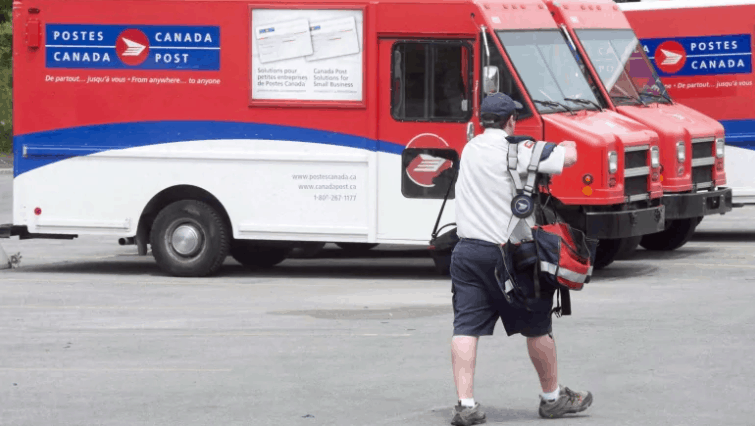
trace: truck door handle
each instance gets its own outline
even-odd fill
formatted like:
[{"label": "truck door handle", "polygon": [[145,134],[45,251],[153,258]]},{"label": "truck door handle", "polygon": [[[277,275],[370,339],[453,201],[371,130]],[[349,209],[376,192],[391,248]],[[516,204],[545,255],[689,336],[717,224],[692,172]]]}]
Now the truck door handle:
[{"label": "truck door handle", "polygon": [[27,22],[26,29],[26,40],[28,48],[32,49],[36,49],[40,47],[40,41],[41,25],[39,20],[35,19],[31,19]]},{"label": "truck door handle", "polygon": [[469,142],[475,136],[474,131],[474,124],[471,122],[469,122],[467,126],[467,142]]}]

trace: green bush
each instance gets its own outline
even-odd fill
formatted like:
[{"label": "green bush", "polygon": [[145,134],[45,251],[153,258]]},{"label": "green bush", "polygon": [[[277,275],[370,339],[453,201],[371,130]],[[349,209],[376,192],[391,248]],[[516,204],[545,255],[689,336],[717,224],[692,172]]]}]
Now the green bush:
[{"label": "green bush", "polygon": [[10,153],[12,149],[12,38],[12,0],[1,0],[0,3],[0,154],[6,153]]}]

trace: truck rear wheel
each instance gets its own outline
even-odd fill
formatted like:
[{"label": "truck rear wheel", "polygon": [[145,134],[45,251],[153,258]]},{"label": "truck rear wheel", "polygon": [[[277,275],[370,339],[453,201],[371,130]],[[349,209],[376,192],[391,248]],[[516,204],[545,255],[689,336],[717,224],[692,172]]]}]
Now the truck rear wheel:
[{"label": "truck rear wheel", "polygon": [[662,251],[670,251],[680,248],[690,240],[700,220],[696,218],[670,220],[665,230],[661,232],[647,235],[644,236],[640,244],[647,250]]},{"label": "truck rear wheel", "polygon": [[239,240],[234,240],[231,246],[230,251],[231,256],[238,262],[249,269],[270,268],[284,261],[288,256],[292,249],[285,247],[264,247],[253,241]]},{"label": "truck rear wheel", "polygon": [[374,248],[379,245],[375,243],[348,243],[343,242],[339,243],[335,243],[338,247],[346,251],[352,252],[363,253]]},{"label": "truck rear wheel", "polygon": [[593,267],[596,271],[605,268],[616,260],[617,256],[621,251],[624,244],[623,239],[600,239],[597,246],[596,253],[596,258]]},{"label": "truck rear wheel", "polygon": [[150,238],[153,255],[159,267],[166,272],[174,276],[191,277],[207,276],[213,274],[219,270],[227,256],[229,249],[229,241],[227,225],[216,210],[208,204],[194,200],[182,200],[173,203],[162,209],[153,222]]}]

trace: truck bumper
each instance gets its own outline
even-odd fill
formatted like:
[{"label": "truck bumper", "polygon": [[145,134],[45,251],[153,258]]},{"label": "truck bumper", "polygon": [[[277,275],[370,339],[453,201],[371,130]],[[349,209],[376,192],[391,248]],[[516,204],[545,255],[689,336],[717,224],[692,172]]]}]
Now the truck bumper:
[{"label": "truck bumper", "polygon": [[662,203],[666,208],[666,220],[692,218],[715,214],[723,214],[732,210],[733,206],[732,199],[732,188],[721,188],[713,191],[681,194],[665,194],[662,198]]},{"label": "truck bumper", "polygon": [[615,212],[586,212],[586,233],[588,237],[600,239],[614,239],[645,235],[660,232],[664,230],[665,222],[665,205],[660,205],[655,207]]}]

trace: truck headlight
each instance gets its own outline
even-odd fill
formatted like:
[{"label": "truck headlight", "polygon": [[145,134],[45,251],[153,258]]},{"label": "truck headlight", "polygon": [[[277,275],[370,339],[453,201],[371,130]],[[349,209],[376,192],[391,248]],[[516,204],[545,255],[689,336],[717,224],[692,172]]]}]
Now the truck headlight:
[{"label": "truck headlight", "polygon": [[658,168],[660,165],[660,156],[659,147],[655,146],[651,148],[651,164],[652,168]]},{"label": "truck headlight", "polygon": [[719,158],[723,158],[724,156],[725,139],[723,138],[717,138],[716,141],[716,157]]},{"label": "truck headlight", "polygon": [[618,169],[618,155],[615,151],[611,151],[608,155],[608,169],[609,173],[616,173]]},{"label": "truck headlight", "polygon": [[686,158],[686,152],[685,143],[682,141],[678,142],[677,141],[676,147],[677,159],[679,163],[684,163]]}]

